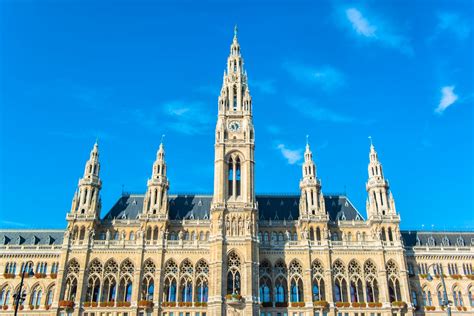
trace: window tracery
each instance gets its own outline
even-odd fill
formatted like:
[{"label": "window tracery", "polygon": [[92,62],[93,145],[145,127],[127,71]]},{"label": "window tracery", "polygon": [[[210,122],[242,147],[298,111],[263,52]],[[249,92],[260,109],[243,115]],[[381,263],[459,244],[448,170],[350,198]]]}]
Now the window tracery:
[{"label": "window tracery", "polygon": [[227,294],[240,294],[241,286],[241,277],[240,272],[241,260],[239,256],[233,251],[231,251],[228,256],[227,265]]}]

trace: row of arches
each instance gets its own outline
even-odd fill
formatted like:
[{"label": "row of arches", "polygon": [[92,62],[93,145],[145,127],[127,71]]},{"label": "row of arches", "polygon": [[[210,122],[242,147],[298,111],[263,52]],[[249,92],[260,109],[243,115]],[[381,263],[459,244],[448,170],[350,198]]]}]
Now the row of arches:
[{"label": "row of arches", "polygon": [[[455,283],[447,292],[448,296],[452,296],[448,299],[453,302],[454,306],[469,306],[474,307],[474,286],[471,284],[467,285],[464,290],[459,284]],[[437,305],[442,306],[444,302],[443,291],[442,284],[438,284],[435,288],[436,289],[433,293],[431,286],[428,284],[424,284],[421,288],[421,295],[423,306],[435,306],[435,300],[433,296],[436,296],[436,301]],[[415,306],[419,305],[418,304],[418,296],[414,290],[412,293],[412,298]],[[463,297],[466,297],[468,301],[466,303]]]},{"label": "row of arches", "polygon": [[[339,259],[334,261],[331,268],[331,279],[325,276],[325,270],[323,264],[318,260],[313,261],[311,268],[311,292],[313,301],[326,300],[326,282],[332,282],[333,293],[335,302],[380,302],[380,297],[379,292],[378,269],[373,261],[367,260],[362,266],[357,260],[351,260],[347,266]],[[295,259],[288,266],[280,259],[272,266],[269,261],[265,260],[260,264],[260,271],[259,289],[260,299],[262,303],[276,303],[299,302],[310,299],[304,297],[304,292],[303,271],[301,263]],[[392,260],[386,263],[388,289],[390,302],[402,300],[400,285],[398,266]]]},{"label": "row of arches", "polygon": [[207,302],[209,289],[209,265],[204,259],[200,259],[194,266],[188,258],[184,260],[178,265],[172,258],[166,262],[164,269],[164,277],[163,300],[167,302],[198,302],[202,303]]},{"label": "row of arches", "polygon": [[[54,298],[55,284],[53,283],[44,288],[41,284],[35,284],[29,289],[25,288],[22,293],[26,299],[20,302],[21,305],[27,304],[35,308],[39,308],[41,306],[51,306]],[[7,306],[14,303],[14,299],[13,295],[18,292],[19,284],[14,291],[12,286],[8,284],[4,284],[0,289],[0,306]]]}]

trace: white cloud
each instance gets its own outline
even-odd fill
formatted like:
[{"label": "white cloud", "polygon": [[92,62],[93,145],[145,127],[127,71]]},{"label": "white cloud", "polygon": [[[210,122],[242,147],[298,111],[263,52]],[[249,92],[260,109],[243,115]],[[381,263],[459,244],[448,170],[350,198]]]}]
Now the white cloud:
[{"label": "white cloud", "polygon": [[279,144],[277,147],[280,151],[283,156],[287,161],[288,163],[292,165],[298,162],[302,159],[302,154],[303,150],[301,149],[291,150],[287,148],[284,144]]},{"label": "white cloud", "polygon": [[351,117],[337,113],[329,109],[319,106],[307,99],[303,98],[294,98],[288,100],[289,105],[301,112],[304,116],[317,121],[328,121],[336,123],[349,123],[355,120]]},{"label": "white cloud", "polygon": [[360,11],[354,8],[350,8],[346,10],[346,15],[349,20],[352,24],[352,26],[356,32],[364,36],[369,37],[375,37],[375,33],[377,29],[374,25],[371,25],[369,21],[365,18],[362,15]]},{"label": "white cloud", "polygon": [[345,81],[344,75],[338,70],[330,66],[324,66],[317,68],[293,62],[283,62],[283,68],[296,80],[302,83],[307,84],[312,84],[319,85],[323,90],[330,91],[335,89],[343,85]]},{"label": "white cloud", "polygon": [[345,18],[350,24],[353,30],[360,36],[368,40],[380,43],[388,47],[394,48],[399,50],[403,53],[410,56],[414,54],[413,49],[408,38],[397,33],[391,25],[385,20],[379,17],[371,15],[369,19],[366,13],[365,16],[358,8],[348,8],[344,10]]},{"label": "white cloud", "polygon": [[438,106],[435,110],[436,113],[441,114],[450,106],[455,103],[458,99],[458,95],[455,94],[454,91],[455,86],[443,86],[441,90],[442,96]]}]

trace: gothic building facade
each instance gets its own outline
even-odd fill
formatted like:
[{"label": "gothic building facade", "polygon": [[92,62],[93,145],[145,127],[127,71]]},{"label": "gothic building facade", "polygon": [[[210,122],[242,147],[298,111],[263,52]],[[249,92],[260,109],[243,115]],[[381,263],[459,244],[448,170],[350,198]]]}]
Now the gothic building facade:
[{"label": "gothic building facade", "polygon": [[[236,33],[231,46],[218,103],[218,114],[215,134],[214,195],[170,195],[164,145],[160,145],[144,195],[123,194],[112,208],[101,218],[99,147],[95,143],[66,218],[66,230],[0,230],[0,315],[12,315],[16,307],[22,315],[130,316],[135,315],[192,316],[243,315],[286,316],[347,316],[442,315],[449,307],[455,315],[472,315],[474,311],[474,232],[399,231],[400,217],[374,145],[369,148],[366,214],[362,215],[345,195],[323,195],[310,146],[306,144],[299,195],[256,195],[254,183],[255,155],[255,135],[252,114],[252,100]],[[21,287],[23,300],[16,306],[14,296]],[[451,307],[445,305],[444,288]]]}]

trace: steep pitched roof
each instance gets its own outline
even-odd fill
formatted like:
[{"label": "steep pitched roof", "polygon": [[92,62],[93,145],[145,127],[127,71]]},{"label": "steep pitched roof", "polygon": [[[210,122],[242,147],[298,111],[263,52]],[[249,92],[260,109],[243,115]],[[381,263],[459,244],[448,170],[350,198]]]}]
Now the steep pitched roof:
[{"label": "steep pitched roof", "polygon": [[[208,219],[212,200],[212,195],[187,194],[169,195],[169,215],[170,219]],[[297,219],[299,215],[299,195],[257,195],[256,198],[258,205],[260,220],[285,220]],[[325,199],[326,211],[332,221],[343,220],[364,220],[363,216],[359,213],[347,197],[336,195],[324,196]],[[144,195],[123,195],[105,216],[104,219],[111,220],[115,218],[120,219],[135,219],[142,212]]]},{"label": "steep pitched roof", "polygon": [[0,245],[58,245],[62,244],[64,236],[64,230],[11,230],[8,229],[4,230],[0,230]]},{"label": "steep pitched roof", "polygon": [[474,246],[474,232],[453,232],[431,231],[401,231],[401,233],[405,246],[428,246],[433,247],[438,246],[443,246],[447,247],[452,246]]}]

